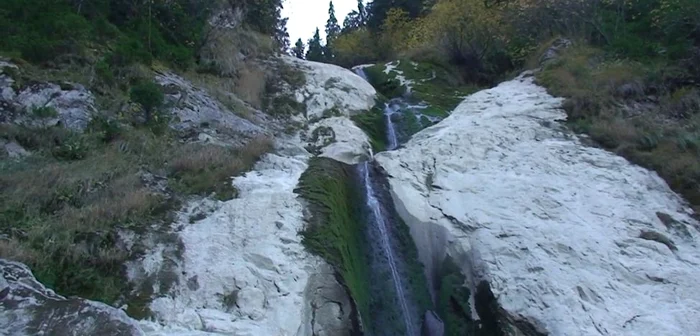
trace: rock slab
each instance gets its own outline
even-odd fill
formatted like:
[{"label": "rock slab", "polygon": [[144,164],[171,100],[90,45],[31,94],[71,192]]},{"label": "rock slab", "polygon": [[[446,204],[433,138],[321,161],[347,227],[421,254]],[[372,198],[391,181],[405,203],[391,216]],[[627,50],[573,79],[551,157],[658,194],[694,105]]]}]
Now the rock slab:
[{"label": "rock slab", "polygon": [[510,320],[527,322],[534,329],[553,335],[695,335],[700,329],[700,262],[699,234],[691,211],[657,174],[637,166],[607,151],[586,146],[557,121],[567,117],[560,108],[561,100],[550,96],[528,76],[521,77],[470,96],[445,120],[419,133],[400,150],[378,154],[377,160],[387,172],[397,210],[410,227],[429,277],[446,254],[458,262],[473,287],[483,280],[487,281],[498,303]]}]

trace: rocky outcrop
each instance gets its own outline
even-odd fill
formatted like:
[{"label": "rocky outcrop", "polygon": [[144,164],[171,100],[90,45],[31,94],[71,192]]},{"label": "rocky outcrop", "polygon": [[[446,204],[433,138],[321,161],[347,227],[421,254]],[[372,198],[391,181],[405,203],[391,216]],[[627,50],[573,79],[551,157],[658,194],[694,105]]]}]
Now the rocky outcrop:
[{"label": "rocky outcrop", "polygon": [[[371,157],[371,147],[367,135],[348,118],[352,116],[369,111],[375,104],[376,90],[361,77],[343,68],[333,65],[314,62],[303,61],[293,57],[283,57],[283,61],[304,72],[306,80],[304,86],[295,90],[295,99],[306,106],[306,112],[304,116],[297,116],[295,121],[308,125],[308,129],[302,134],[309,147],[313,148],[321,156],[328,157],[349,164],[355,164]],[[333,134],[319,137],[319,133]]]},{"label": "rocky outcrop", "polygon": [[16,86],[15,80],[11,75],[19,70],[16,65],[0,60],[0,122],[12,122],[31,127],[42,128],[59,125],[75,131],[81,131],[85,129],[92,117],[96,112],[94,95],[82,85],[73,83],[59,83],[39,82],[29,83],[20,88]]},{"label": "rocky outcrop", "polygon": [[334,65],[300,60],[293,57],[285,56],[282,60],[305,72],[306,78],[306,84],[295,93],[297,101],[306,105],[306,115],[309,120],[319,119],[323,118],[326,111],[337,110],[344,115],[351,115],[364,112],[371,108],[375,104],[376,92],[374,88],[362,78],[343,68]]},{"label": "rocky outcrop", "polygon": [[29,268],[22,264],[0,259],[0,329],[4,335],[144,335],[138,325],[126,315],[123,311],[104,304],[78,298],[66,298],[55,293],[36,280]]},{"label": "rocky outcrop", "polygon": [[[236,114],[243,111],[232,111],[225,107],[217,100],[212,97],[206,91],[196,87],[191,83],[183,78],[172,73],[158,73],[154,79],[164,88],[166,104],[172,116],[170,126],[183,134],[191,134],[195,140],[210,141],[232,145],[240,144],[249,138],[266,132],[262,127]],[[258,113],[250,118],[256,119],[260,125],[266,120],[262,113]],[[241,100],[241,105],[245,104]]]},{"label": "rocky outcrop", "polygon": [[410,228],[434,289],[436,269],[447,255],[463,270],[472,294],[472,313],[482,319],[497,319],[508,335],[691,335],[700,329],[700,321],[695,317],[700,309],[700,259],[699,234],[686,204],[655,173],[631,164],[624,159],[601,149],[586,147],[579,139],[558,123],[566,114],[559,109],[561,100],[550,96],[525,76],[470,96],[445,120],[416,134],[402,149],[377,155],[377,160],[387,172],[397,210]]},{"label": "rocky outcrop", "polygon": [[318,152],[318,156],[331,158],[347,164],[356,164],[360,162],[367,161],[371,156],[371,147],[368,136],[352,121],[346,117],[330,117],[313,124],[306,133],[306,138],[310,145],[309,147]]},{"label": "rocky outcrop", "polygon": [[[165,243],[158,244],[140,260],[128,267],[133,282],[151,284],[154,299],[149,306],[154,320],[140,323],[148,335],[171,335],[193,330],[203,333],[243,335],[348,335],[352,329],[354,309],[345,289],[336,280],[333,269],[322,259],[312,255],[304,248],[298,233],[304,229],[305,209],[294,190],[312,155],[304,148],[316,144],[319,154],[344,161],[355,161],[371,156],[367,138],[346,116],[369,108],[374,104],[373,89],[347,92],[339,89],[320,90],[304,87],[299,94],[308,102],[333,102],[329,107],[339,111],[337,116],[323,116],[319,108],[309,110],[312,115],[321,114],[321,119],[302,119],[309,132],[322,128],[313,142],[309,133],[303,142],[299,136],[278,136],[274,154],[267,154],[257,163],[252,171],[231,180],[239,193],[237,198],[224,202],[205,200],[190,202],[171,227],[183,247],[174,254]],[[306,75],[308,83],[322,81],[323,76],[337,78],[337,87],[351,87],[360,78],[348,71],[334,66],[293,60]],[[186,102],[176,112],[183,127],[200,124],[204,104],[196,104],[197,108],[190,108]],[[157,78],[161,84],[187,88],[187,83],[170,76]],[[185,102],[195,94],[206,101],[207,97],[188,88],[187,97],[176,99]],[[362,95],[365,101],[356,101]]]}]

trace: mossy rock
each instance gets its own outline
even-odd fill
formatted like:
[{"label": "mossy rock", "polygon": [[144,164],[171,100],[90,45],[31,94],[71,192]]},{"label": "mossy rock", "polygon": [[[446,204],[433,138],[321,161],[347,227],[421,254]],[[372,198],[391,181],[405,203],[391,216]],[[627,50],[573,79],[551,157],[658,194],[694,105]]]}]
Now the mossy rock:
[{"label": "mossy rock", "polygon": [[301,233],[303,245],[311,252],[322,257],[336,269],[342,278],[356,304],[361,317],[365,320],[369,319],[369,277],[368,262],[363,249],[364,245],[363,240],[364,224],[355,217],[358,195],[354,184],[351,180],[351,167],[328,158],[321,158],[317,157],[310,160],[308,169],[301,176],[298,187],[295,192],[308,202],[308,206],[311,215],[307,219],[307,228]]},{"label": "mossy rock", "polygon": [[369,136],[373,151],[376,153],[386,150],[386,120],[382,107],[384,103],[377,102],[377,104],[370,110],[364,113],[361,113],[351,117],[354,123]]}]

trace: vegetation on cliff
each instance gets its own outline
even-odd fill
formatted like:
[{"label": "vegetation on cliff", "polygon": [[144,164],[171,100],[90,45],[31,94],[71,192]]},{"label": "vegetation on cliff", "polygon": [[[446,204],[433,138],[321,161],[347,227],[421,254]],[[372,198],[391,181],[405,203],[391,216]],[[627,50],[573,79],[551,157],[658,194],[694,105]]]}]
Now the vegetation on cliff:
[{"label": "vegetation on cliff", "polygon": [[359,212],[359,192],[351,177],[351,167],[327,158],[316,157],[310,160],[309,167],[301,176],[297,193],[307,201],[310,213],[306,230],[302,233],[303,243],[309,251],[322,257],[338,271],[356,304],[361,317],[364,321],[370,318],[369,276],[368,261],[366,257],[364,239],[364,223],[356,216]]},{"label": "vegetation on cliff", "polygon": [[[81,132],[58,125],[39,128],[15,122],[5,117],[24,113],[11,104],[0,104],[0,206],[0,257],[20,261],[29,265],[40,281],[63,295],[75,295],[112,304],[131,303],[129,284],[126,280],[125,263],[144,252],[140,241],[129,247],[122,233],[166,230],[180,201],[192,195],[211,196],[224,200],[237,196],[229,178],[250,169],[259,157],[272,149],[272,140],[265,136],[249,138],[242,146],[222,146],[209,143],[188,143],[193,134],[183,134],[169,127],[172,107],[163,98],[174,89],[154,83],[154,74],[174,71],[200,85],[234,113],[246,116],[248,106],[262,108],[266,77],[256,59],[284,47],[286,33],[279,0],[210,1],[206,0],[138,1],[114,0],[7,0],[0,3],[0,59],[18,65],[0,68],[0,76],[11,78],[13,90],[18,93],[38,85],[56,84],[62,88],[83,87],[95,97],[95,111],[87,128]],[[56,117],[56,111],[45,106],[33,109],[32,118],[43,120]],[[16,144],[31,153],[25,157],[10,157],[3,146],[8,143]],[[227,23],[211,21],[214,13],[223,13]],[[248,61],[233,59],[240,51]]]}]

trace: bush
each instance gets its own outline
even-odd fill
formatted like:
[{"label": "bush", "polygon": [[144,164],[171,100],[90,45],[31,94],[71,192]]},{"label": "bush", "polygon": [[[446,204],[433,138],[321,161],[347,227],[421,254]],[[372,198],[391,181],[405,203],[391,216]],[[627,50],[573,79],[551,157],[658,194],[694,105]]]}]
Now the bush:
[{"label": "bush", "polygon": [[130,90],[130,96],[131,100],[141,105],[145,112],[145,119],[147,124],[158,120],[155,120],[157,116],[155,113],[162,107],[164,100],[164,94],[160,85],[152,81],[148,81],[144,80],[137,83]]},{"label": "bush", "polygon": [[33,107],[32,110],[32,114],[37,117],[40,118],[54,118],[58,116],[58,113],[55,108],[48,106],[43,106],[41,107]]},{"label": "bush", "polygon": [[95,73],[102,81],[108,85],[112,85],[115,81],[115,77],[113,72],[108,62],[104,59],[95,64]]},{"label": "bush", "polygon": [[58,159],[71,161],[72,160],[79,160],[84,159],[87,155],[89,150],[89,146],[86,141],[82,136],[78,135],[74,135],[69,137],[54,148],[53,153],[54,157]]}]

